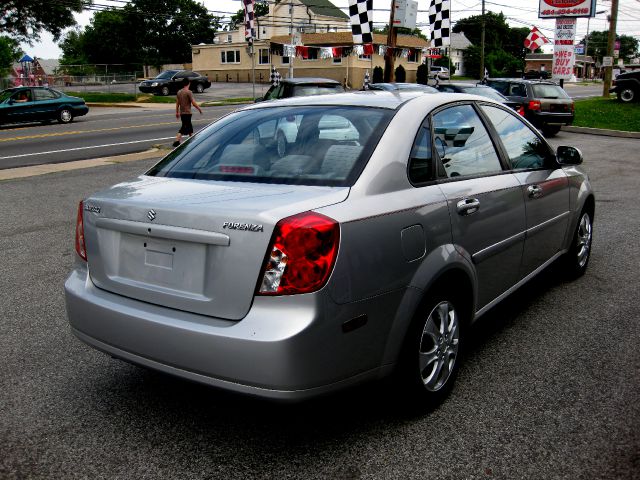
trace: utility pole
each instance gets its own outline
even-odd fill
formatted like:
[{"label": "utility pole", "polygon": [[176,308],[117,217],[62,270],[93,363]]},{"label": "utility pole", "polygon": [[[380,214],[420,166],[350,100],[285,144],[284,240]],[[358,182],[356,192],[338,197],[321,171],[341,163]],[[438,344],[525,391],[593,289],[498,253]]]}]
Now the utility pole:
[{"label": "utility pole", "polygon": [[480,79],[484,79],[485,65],[485,0],[482,0],[482,9],[481,32],[481,47],[480,68]]},{"label": "utility pole", "polygon": [[[612,0],[611,7],[610,21],[607,48],[607,56],[612,57],[613,59],[614,50],[614,46],[616,38],[616,29],[618,9],[618,0]],[[605,67],[605,73],[603,89],[603,98],[609,98],[609,90],[611,87],[613,66]]]},{"label": "utility pole", "polygon": [[[290,14],[290,32],[291,36],[290,43],[292,46],[294,43],[293,38],[294,40],[294,22],[293,24],[294,14],[293,16],[294,8],[292,0],[289,4]],[[295,56],[295,54],[293,57],[289,57],[289,78],[293,78],[294,73],[293,70],[293,63]]]},{"label": "utility pole", "polygon": [[394,71],[395,61],[394,50],[397,40],[397,30],[394,26],[395,14],[395,0],[391,0],[391,6],[388,35],[387,38],[387,50],[385,54],[384,82],[394,82]]}]

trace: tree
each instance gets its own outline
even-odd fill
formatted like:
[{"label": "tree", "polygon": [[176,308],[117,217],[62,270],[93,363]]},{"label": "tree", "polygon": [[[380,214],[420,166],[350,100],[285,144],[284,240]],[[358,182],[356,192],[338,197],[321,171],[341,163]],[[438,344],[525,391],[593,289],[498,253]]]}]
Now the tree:
[{"label": "tree", "polygon": [[71,31],[59,45],[63,51],[62,64],[88,63],[93,64],[124,64],[120,67],[114,66],[111,71],[123,70],[130,71],[132,66],[138,66],[144,64],[157,66],[168,63],[183,63],[191,60],[191,45],[202,43],[212,43],[215,32],[220,28],[220,18],[210,15],[204,6],[193,0],[133,0],[122,8],[112,8],[95,13],[90,24],[82,31]]},{"label": "tree", "polygon": [[[230,21],[228,25],[228,30],[237,30],[244,22],[244,9],[239,9],[236,13],[230,17]],[[255,2],[254,11],[255,17],[259,17],[263,16],[268,15],[269,11],[269,6],[267,1],[259,1],[259,0]]]},{"label": "tree", "polygon": [[406,71],[402,65],[399,65],[395,70],[395,81],[398,82],[405,82],[406,80]]},{"label": "tree", "polygon": [[73,13],[82,11],[84,7],[90,5],[91,1],[83,0],[67,0],[63,2],[12,0],[6,0],[2,2],[3,17],[0,21],[0,33],[6,33],[16,40],[31,43],[39,40],[42,31],[49,31],[57,41],[63,30],[76,24]]},{"label": "tree", "polygon": [[428,85],[429,79],[429,69],[427,65],[425,64],[420,64],[417,69],[416,76],[416,83],[422,84],[424,85]]},{"label": "tree", "polygon": [[372,83],[379,83],[383,82],[384,72],[381,66],[375,66],[373,70],[372,81]]},{"label": "tree", "polygon": [[[506,22],[505,16],[501,13],[488,12],[484,15],[485,23],[485,66],[492,76],[514,75],[524,69],[525,57],[529,50],[524,48],[524,40],[530,31],[527,27],[517,28],[511,28]],[[480,75],[481,34],[483,15],[477,15],[459,20],[453,28],[453,33],[463,33],[473,45],[466,49],[464,55],[466,70],[476,77]]]},{"label": "tree", "polygon": [[23,53],[19,46],[19,43],[14,39],[0,35],[0,77],[4,77],[9,73],[14,62],[20,59]]},{"label": "tree", "polygon": [[[596,61],[601,61],[603,56],[607,56],[608,29],[605,31],[594,31],[589,33],[588,50],[587,55],[592,57]],[[620,41],[620,58],[628,60],[637,56],[639,47],[639,41],[634,37],[626,35],[617,35],[616,40]],[[585,35],[580,43],[585,44],[586,38]]]},{"label": "tree", "polygon": [[[396,27],[397,33],[400,35],[408,35],[415,36],[421,38],[425,40],[429,40],[425,34],[418,28],[411,29],[402,27]],[[389,26],[387,23],[383,28],[374,28],[373,33],[388,35]]]}]

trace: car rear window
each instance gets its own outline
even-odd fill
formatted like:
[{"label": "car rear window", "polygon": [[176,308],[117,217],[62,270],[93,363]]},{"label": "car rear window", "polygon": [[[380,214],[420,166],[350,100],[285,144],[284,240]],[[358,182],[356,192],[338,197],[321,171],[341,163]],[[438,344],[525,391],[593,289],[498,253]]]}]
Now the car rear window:
[{"label": "car rear window", "polygon": [[547,99],[560,98],[565,99],[570,98],[562,88],[556,85],[542,84],[532,84],[532,89],[534,97],[539,98],[549,98]]},{"label": "car rear window", "polygon": [[246,110],[234,113],[210,125],[172,152],[146,174],[153,176],[213,180],[333,186],[350,186],[356,180],[393,115],[394,110],[362,107],[326,106],[301,106],[295,107],[276,107]]},{"label": "car rear window", "polygon": [[465,87],[463,89],[465,93],[477,95],[492,99],[501,102],[502,102],[506,99],[501,94],[492,88],[488,87]]},{"label": "car rear window", "polygon": [[293,96],[307,96],[328,94],[341,93],[345,91],[341,84],[327,84],[325,85],[296,85],[293,90],[294,92]]}]

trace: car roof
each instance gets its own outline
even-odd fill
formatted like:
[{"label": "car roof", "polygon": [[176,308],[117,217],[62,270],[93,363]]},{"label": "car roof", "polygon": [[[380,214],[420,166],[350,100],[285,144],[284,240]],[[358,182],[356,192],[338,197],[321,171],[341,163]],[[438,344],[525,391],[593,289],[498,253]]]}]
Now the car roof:
[{"label": "car roof", "polygon": [[340,94],[294,97],[270,101],[262,102],[244,107],[242,110],[295,106],[344,106],[359,107],[382,108],[396,110],[406,103],[418,98],[428,98],[431,109],[448,102],[457,102],[467,99],[471,100],[492,101],[488,98],[470,94],[438,92],[425,95],[423,91],[417,90],[397,90],[393,91],[373,90],[366,90]]},{"label": "car roof", "polygon": [[340,84],[340,82],[332,79],[316,77],[300,77],[296,78],[288,78],[280,80],[281,83],[300,84],[315,84],[320,83],[325,84],[329,83],[330,84]]},{"label": "car roof", "polygon": [[439,86],[447,86],[447,85],[464,88],[474,88],[476,87],[493,88],[487,85],[474,83],[454,82],[444,82],[439,84]]},{"label": "car roof", "polygon": [[504,81],[521,83],[534,84],[545,84],[558,86],[558,84],[550,80],[538,79],[533,79],[511,78],[499,78],[497,79],[489,79],[489,81]]}]

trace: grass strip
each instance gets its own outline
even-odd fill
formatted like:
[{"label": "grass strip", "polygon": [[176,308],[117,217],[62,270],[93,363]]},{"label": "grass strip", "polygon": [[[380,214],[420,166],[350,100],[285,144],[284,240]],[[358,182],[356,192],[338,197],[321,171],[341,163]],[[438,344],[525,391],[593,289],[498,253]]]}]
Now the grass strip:
[{"label": "grass strip", "polygon": [[583,99],[579,99],[575,101],[575,116],[573,126],[605,129],[635,132],[640,132],[640,103],[623,104],[613,96],[608,99],[602,97]]}]

